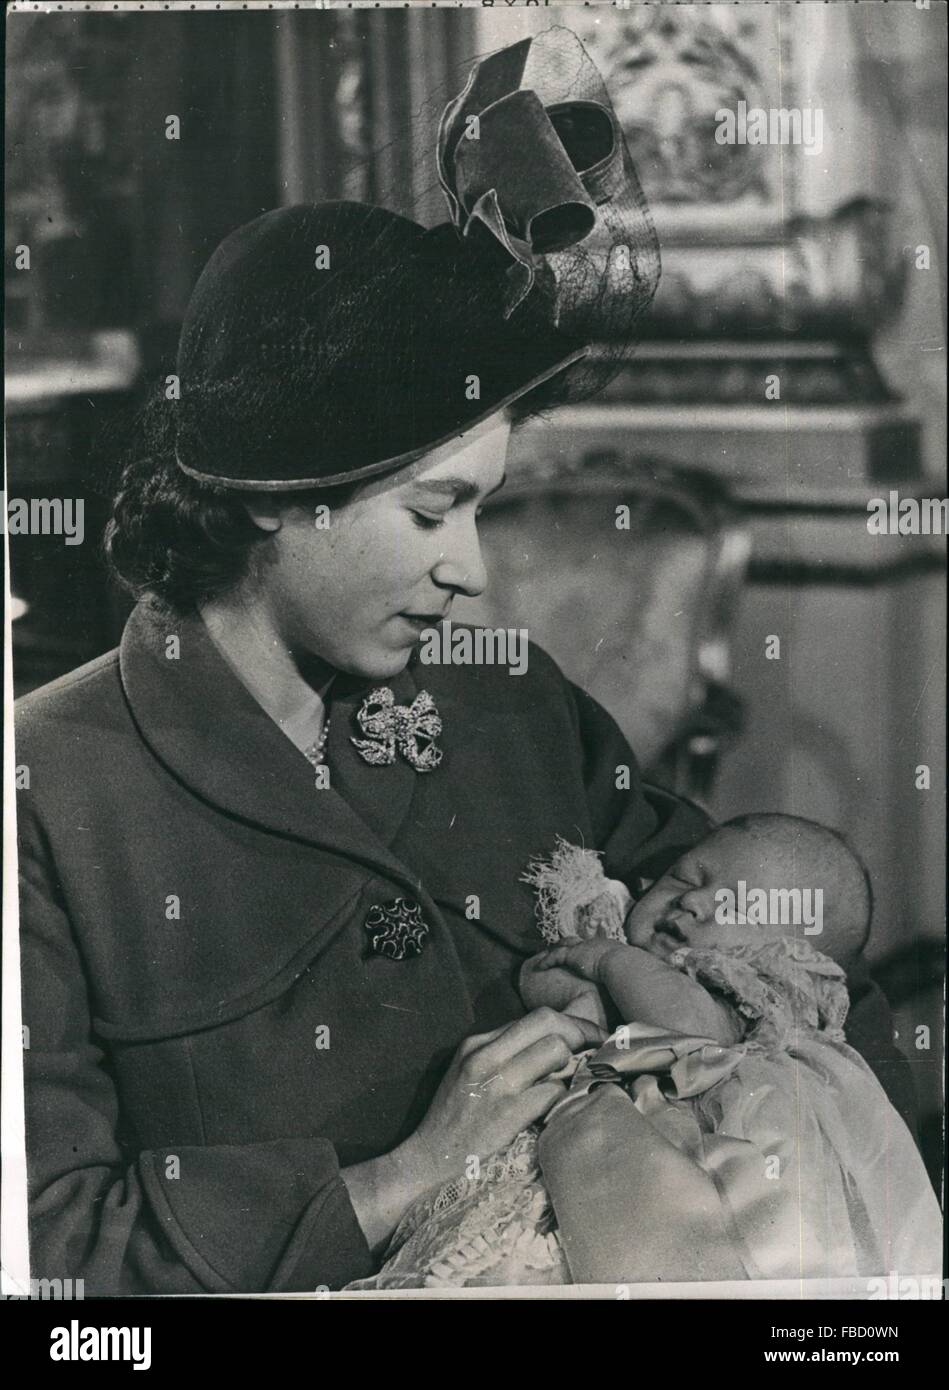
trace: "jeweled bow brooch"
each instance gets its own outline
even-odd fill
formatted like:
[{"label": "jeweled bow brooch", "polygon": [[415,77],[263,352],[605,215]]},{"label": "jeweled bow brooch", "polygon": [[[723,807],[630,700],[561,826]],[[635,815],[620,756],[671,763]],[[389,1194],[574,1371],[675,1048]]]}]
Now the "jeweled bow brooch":
[{"label": "jeweled bow brooch", "polygon": [[394,692],[386,686],[374,690],[366,697],[356,717],[358,724],[366,739],[350,739],[364,760],[375,767],[395,763],[397,749],[417,772],[428,772],[438,767],[444,753],[433,742],[442,732],[442,722],[431,696],[425,691],[420,692],[409,706],[395,704]]}]

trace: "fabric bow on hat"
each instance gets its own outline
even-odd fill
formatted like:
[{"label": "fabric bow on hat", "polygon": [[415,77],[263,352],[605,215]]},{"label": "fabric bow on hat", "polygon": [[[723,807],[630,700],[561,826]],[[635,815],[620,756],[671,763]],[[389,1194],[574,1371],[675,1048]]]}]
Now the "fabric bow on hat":
[{"label": "fabric bow on hat", "polygon": [[478,226],[491,233],[512,258],[507,316],[514,311],[532,289],[539,258],[582,242],[597,225],[597,205],[605,203],[624,186],[623,145],[617,121],[608,101],[574,100],[545,105],[537,91],[522,86],[534,39],[526,39],[474,65],[464,91],[444,109],[438,136],[439,178],[455,225],[467,236]]},{"label": "fabric bow on hat", "polygon": [[391,765],[395,760],[397,748],[418,773],[434,770],[441,763],[443,752],[433,742],[442,732],[442,722],[431,695],[424,691],[420,692],[410,706],[396,705],[393,691],[386,686],[374,690],[366,697],[357,715],[357,721],[366,739],[350,739],[365,761],[374,766]]}]

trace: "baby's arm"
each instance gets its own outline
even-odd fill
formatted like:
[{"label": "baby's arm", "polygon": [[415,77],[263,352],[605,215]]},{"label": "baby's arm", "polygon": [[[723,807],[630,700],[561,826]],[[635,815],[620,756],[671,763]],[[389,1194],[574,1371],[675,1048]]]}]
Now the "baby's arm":
[{"label": "baby's arm", "polygon": [[596,939],[574,945],[560,945],[534,958],[538,972],[546,969],[569,970],[578,976],[605,989],[624,1021],[645,1023],[679,1032],[693,1033],[729,1045],[740,1040],[740,1033],[733,1012],[698,983],[659,958],[637,947],[612,940]]}]

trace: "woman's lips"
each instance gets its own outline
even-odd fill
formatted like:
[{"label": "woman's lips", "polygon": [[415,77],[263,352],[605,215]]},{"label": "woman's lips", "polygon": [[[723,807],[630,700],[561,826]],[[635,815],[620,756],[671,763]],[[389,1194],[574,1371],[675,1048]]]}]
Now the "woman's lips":
[{"label": "woman's lips", "polygon": [[424,615],[407,613],[401,613],[397,615],[420,631],[430,627],[436,626],[445,619],[447,615],[441,614]]}]

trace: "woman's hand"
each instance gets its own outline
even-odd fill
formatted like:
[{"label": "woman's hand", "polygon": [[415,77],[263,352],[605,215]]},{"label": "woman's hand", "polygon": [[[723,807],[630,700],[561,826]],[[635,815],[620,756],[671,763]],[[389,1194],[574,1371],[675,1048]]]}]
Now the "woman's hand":
[{"label": "woman's hand", "polygon": [[603,1043],[607,1030],[588,1020],[566,1016],[548,1008],[541,1008],[502,1028],[466,1039],[458,1049],[443,1078],[425,1118],[412,1136],[387,1156],[344,1170],[343,1174],[356,1215],[371,1246],[377,1249],[388,1237],[411,1203],[432,1187],[462,1173],[472,1156],[483,1160],[509,1143],[519,1132],[541,1118],[565,1093],[565,1084],[548,1077],[565,1065],[574,1052]]},{"label": "woman's hand", "polygon": [[425,1119],[408,1142],[414,1165],[430,1174],[430,1186],[461,1173],[471,1155],[486,1158],[509,1143],[522,1130],[541,1118],[566,1091],[563,1082],[547,1079],[566,1064],[575,1051],[604,1042],[606,1030],[589,1021],[566,1016],[544,1006],[495,1032],[471,1037],[461,1044],[441,1083]]}]

